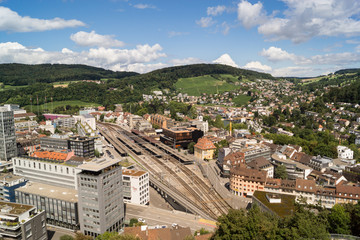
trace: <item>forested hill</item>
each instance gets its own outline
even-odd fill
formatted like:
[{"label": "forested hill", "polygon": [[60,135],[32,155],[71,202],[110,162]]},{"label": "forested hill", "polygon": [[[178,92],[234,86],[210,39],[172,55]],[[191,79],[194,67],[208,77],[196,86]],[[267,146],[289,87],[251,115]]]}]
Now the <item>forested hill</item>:
[{"label": "forested hill", "polygon": [[92,80],[98,80],[102,78],[120,78],[137,75],[139,73],[131,72],[116,72],[99,68],[83,65],[49,64],[32,65],[20,64],[12,63],[14,64],[0,64],[0,81],[5,85],[19,86],[24,85],[29,85],[37,82],[46,83],[50,83],[60,81]]},{"label": "forested hill", "polygon": [[174,86],[177,80],[180,78],[196,77],[205,75],[218,74],[230,74],[236,76],[241,76],[249,80],[258,79],[276,79],[269,74],[257,72],[256,71],[241,69],[233,67],[227,65],[215,64],[194,64],[192,65],[179,66],[173,67],[165,68],[153,71],[148,73],[124,78],[113,82],[114,87],[121,87],[125,84],[131,84],[135,86],[143,86],[142,90],[143,89],[170,89],[174,90]]},{"label": "forested hill", "polygon": [[360,72],[360,68],[354,68],[352,69],[343,69],[335,72],[334,74],[341,74],[354,73],[358,73]]}]

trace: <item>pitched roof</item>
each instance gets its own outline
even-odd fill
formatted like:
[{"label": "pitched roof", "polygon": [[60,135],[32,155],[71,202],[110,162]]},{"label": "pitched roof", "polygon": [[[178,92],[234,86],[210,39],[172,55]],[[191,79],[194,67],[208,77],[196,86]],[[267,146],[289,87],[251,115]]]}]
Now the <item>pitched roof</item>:
[{"label": "pitched roof", "polygon": [[203,137],[198,140],[197,144],[194,145],[195,148],[198,148],[203,150],[216,149],[216,147],[207,137]]},{"label": "pitched roof", "polygon": [[247,163],[247,166],[253,169],[258,169],[258,170],[263,168],[267,166],[269,166],[270,162],[270,161],[265,158],[261,156],[262,157],[258,157],[252,160],[251,162]]},{"label": "pitched roof", "polygon": [[239,175],[245,178],[243,179],[246,180],[247,180],[259,182],[266,182],[266,179],[267,173],[264,171],[253,169],[249,169],[241,165],[230,169],[230,179],[235,173],[235,175]]}]

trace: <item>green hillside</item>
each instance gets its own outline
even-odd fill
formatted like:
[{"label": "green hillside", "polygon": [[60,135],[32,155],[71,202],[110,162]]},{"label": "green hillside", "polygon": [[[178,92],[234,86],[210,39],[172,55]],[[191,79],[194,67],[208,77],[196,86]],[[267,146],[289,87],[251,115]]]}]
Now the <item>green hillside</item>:
[{"label": "green hillside", "polygon": [[6,85],[19,86],[25,85],[29,85],[37,82],[48,83],[60,81],[89,80],[99,80],[103,78],[122,78],[128,76],[132,76],[137,75],[137,73],[131,72],[115,72],[99,68],[83,65],[49,64],[31,65],[21,64],[17,64],[0,64],[0,82]]},{"label": "green hillside", "polygon": [[196,77],[186,78],[181,78],[175,83],[175,87],[178,92],[185,93],[189,95],[195,96],[199,96],[203,93],[211,94],[220,93],[227,91],[229,91],[240,88],[240,86],[237,86],[233,83],[240,81],[236,77],[226,74],[222,74],[216,76],[212,75],[208,75]]}]

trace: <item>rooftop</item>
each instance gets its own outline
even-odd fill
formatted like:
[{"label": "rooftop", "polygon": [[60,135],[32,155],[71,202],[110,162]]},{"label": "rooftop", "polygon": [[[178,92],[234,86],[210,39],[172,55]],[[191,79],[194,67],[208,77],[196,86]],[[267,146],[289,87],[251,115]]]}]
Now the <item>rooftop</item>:
[{"label": "rooftop", "polygon": [[78,166],[81,170],[93,171],[96,172],[113,165],[118,164],[119,164],[120,160],[118,159],[105,159],[101,158],[103,159],[96,159],[85,163]]},{"label": "rooftop", "polygon": [[293,214],[295,210],[295,204],[294,206],[295,200],[295,196],[283,194],[277,194],[277,196],[281,198],[281,203],[270,203],[266,197],[267,194],[271,194],[271,193],[260,191],[255,191],[253,197],[255,197],[263,204],[272,211],[272,212],[281,217],[284,217],[289,216]]},{"label": "rooftop", "polygon": [[193,146],[195,147],[203,150],[216,149],[216,146],[212,143],[214,142],[210,141],[207,137],[201,137],[203,138],[199,139],[196,145]]},{"label": "rooftop", "polygon": [[141,176],[147,173],[147,172],[139,170],[125,169],[123,169],[122,171],[123,177],[124,175],[128,176],[132,176],[136,177]]},{"label": "rooftop", "polygon": [[0,208],[1,214],[8,213],[6,214],[16,215],[18,216],[36,207],[34,207],[34,206],[22,204],[7,202],[0,201]]},{"label": "rooftop", "polygon": [[26,193],[33,194],[45,197],[53,198],[70,202],[78,202],[78,194],[77,190],[73,189],[54,186],[42,183],[32,182],[24,186],[17,189],[15,190],[17,191]]}]

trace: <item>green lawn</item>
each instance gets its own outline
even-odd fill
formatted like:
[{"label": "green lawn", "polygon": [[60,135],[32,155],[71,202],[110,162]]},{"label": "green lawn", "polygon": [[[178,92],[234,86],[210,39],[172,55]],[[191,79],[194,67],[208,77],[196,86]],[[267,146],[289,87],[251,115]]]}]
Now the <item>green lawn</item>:
[{"label": "green lawn", "polygon": [[[75,100],[70,100],[68,101],[55,101],[52,103],[50,102],[46,104],[46,106],[45,108],[45,104],[39,105],[39,111],[42,111],[48,109],[50,112],[55,108],[59,106],[64,106],[69,105],[73,106],[77,105],[81,107],[96,107],[101,105],[96,103],[91,103]],[[36,104],[32,105],[32,112],[37,112],[38,108]],[[31,110],[31,106],[29,105],[27,105],[23,107],[29,110]]]},{"label": "green lawn", "polygon": [[211,94],[220,93],[237,89],[241,87],[230,83],[226,82],[227,77],[230,81],[238,82],[237,77],[227,74],[223,74],[218,76],[220,77],[216,78],[209,75],[202,76],[189,78],[179,78],[175,85],[176,90],[182,93],[186,93],[192,96],[199,96],[203,93]]},{"label": "green lawn", "polygon": [[22,86],[18,86],[4,85],[4,88],[2,88],[1,86],[0,91],[13,90],[20,88],[26,87],[29,85]]},{"label": "green lawn", "polygon": [[240,95],[236,97],[233,99],[233,103],[234,102],[236,106],[241,106],[247,104],[251,98],[251,96],[244,95]]}]

